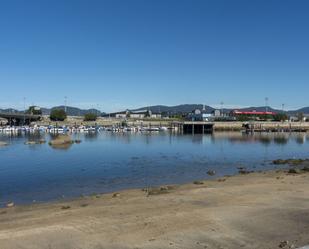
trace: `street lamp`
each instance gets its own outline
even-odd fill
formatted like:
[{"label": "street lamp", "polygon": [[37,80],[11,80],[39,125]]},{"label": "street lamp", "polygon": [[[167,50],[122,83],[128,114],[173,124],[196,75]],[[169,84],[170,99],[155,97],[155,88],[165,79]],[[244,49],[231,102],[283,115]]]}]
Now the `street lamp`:
[{"label": "street lamp", "polygon": [[268,111],[268,104],[269,98],[267,97],[265,97],[265,109],[267,113]]},{"label": "street lamp", "polygon": [[100,116],[101,112],[100,110],[100,106],[101,105],[97,104],[97,116]]},{"label": "street lamp", "polygon": [[26,99],[27,98],[23,97],[23,107],[24,111],[23,109],[24,116],[23,121],[23,125],[25,125],[25,118],[26,110],[24,109],[26,109],[25,105]]},{"label": "street lamp", "polygon": [[223,116],[223,108],[224,102],[222,101],[220,102],[221,108],[221,116]]},{"label": "street lamp", "polygon": [[65,109],[65,113],[67,113],[67,96],[64,97]]}]

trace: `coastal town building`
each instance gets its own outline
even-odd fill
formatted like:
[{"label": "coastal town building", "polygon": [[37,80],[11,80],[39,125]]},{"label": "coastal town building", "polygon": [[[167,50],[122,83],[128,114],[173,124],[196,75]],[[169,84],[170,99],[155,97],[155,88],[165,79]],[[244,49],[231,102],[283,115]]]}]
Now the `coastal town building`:
[{"label": "coastal town building", "polygon": [[186,119],[192,121],[214,121],[214,119],[219,117],[223,116],[223,115],[220,110],[205,111],[207,110],[204,107],[202,110],[198,109],[193,110],[192,112],[187,115]]},{"label": "coastal town building", "polygon": [[148,118],[152,118],[159,119],[162,117],[161,113],[153,112],[150,110],[141,110],[135,111],[127,110],[122,112],[118,112],[106,114],[105,113],[104,117],[110,117],[122,119],[129,118],[139,119]]},{"label": "coastal town building", "polygon": [[257,110],[249,111],[244,111],[234,110],[230,113],[235,116],[236,115],[254,115],[258,116],[267,115],[276,115],[276,113],[271,111],[255,111]]}]

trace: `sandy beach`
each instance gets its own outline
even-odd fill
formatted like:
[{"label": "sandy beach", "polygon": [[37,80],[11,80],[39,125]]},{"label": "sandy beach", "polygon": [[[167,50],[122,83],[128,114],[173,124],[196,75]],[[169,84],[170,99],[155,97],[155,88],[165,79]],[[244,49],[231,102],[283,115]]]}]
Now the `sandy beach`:
[{"label": "sandy beach", "polygon": [[0,241],[1,249],[99,249],[115,249],[170,248],[193,249],[212,248],[217,249],[260,248],[264,249],[277,248],[295,248],[304,246],[309,244],[309,173],[289,174],[283,171],[272,172],[255,173],[234,176],[176,186],[167,186],[147,191],[139,190],[128,190],[115,193],[85,197],[71,201],[29,205],[0,209]]}]

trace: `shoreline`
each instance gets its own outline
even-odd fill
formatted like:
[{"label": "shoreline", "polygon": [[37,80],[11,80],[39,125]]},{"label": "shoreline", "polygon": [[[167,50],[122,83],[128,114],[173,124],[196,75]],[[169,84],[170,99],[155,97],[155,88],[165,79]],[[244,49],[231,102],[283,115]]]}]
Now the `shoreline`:
[{"label": "shoreline", "polygon": [[[84,125],[93,126],[97,125],[109,127],[116,126],[120,126],[125,119],[127,123],[130,127],[136,125],[147,127],[145,126],[161,127],[160,126],[172,127],[173,122],[183,122],[187,120],[183,119],[171,118],[166,119],[137,118],[130,118],[126,119],[120,118],[116,118],[98,117],[96,121],[84,121],[84,116],[68,116],[67,120],[63,121],[53,121],[49,120],[48,116],[43,116],[43,120],[34,122],[39,125],[70,126],[75,126]],[[309,122],[300,121],[302,122],[280,121],[209,121],[209,123],[214,123],[214,132],[229,131],[240,131],[244,130],[243,124],[248,123],[252,124],[256,128],[261,130],[265,129],[270,130],[274,129],[283,130],[288,133],[290,129],[304,129],[307,133],[309,130]]]},{"label": "shoreline", "polygon": [[139,189],[124,190],[119,192],[44,203],[37,203],[0,209],[0,243],[3,249],[28,248],[75,248],[91,249],[102,248],[197,248],[277,248],[280,243],[289,242],[287,248],[301,247],[309,244],[309,173],[290,174],[285,170],[272,170],[259,173],[242,174],[178,185],[171,185],[148,189],[148,193]]},{"label": "shoreline", "polygon": [[241,175],[246,175],[255,173],[260,174],[265,174],[265,172],[287,171],[293,166],[286,163],[281,164],[273,164],[272,168],[266,169],[268,170],[262,169],[258,170],[254,169],[249,170],[247,167],[243,166],[236,167],[236,172],[226,175],[221,174],[215,170],[209,170],[207,173],[207,178],[201,178],[191,179],[191,181],[171,182],[148,186],[144,185],[137,186],[131,187],[126,187],[114,190],[111,189],[103,192],[93,192],[85,193],[73,196],[65,196],[48,199],[44,200],[34,199],[30,201],[24,201],[20,202],[15,200],[9,199],[5,201],[0,202],[0,214],[2,209],[13,207],[22,207],[42,205],[47,205],[55,203],[63,203],[71,202],[82,199],[95,197],[99,198],[106,195],[111,195],[116,194],[121,192],[138,191],[144,191],[147,195],[148,190],[152,191],[156,191],[162,187],[164,193],[164,188],[169,187],[177,188],[177,187],[190,185],[192,184],[197,185],[201,185],[207,182],[216,181],[220,181],[225,178],[225,179]]}]

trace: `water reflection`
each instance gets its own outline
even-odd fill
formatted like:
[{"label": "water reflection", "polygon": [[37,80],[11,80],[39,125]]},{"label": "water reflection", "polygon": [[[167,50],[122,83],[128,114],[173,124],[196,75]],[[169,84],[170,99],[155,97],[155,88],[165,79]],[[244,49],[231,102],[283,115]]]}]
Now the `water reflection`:
[{"label": "water reflection", "polygon": [[[133,143],[138,137],[138,141],[142,141],[146,144],[150,144],[157,141],[159,137],[169,137],[170,143],[176,142],[180,136],[182,141],[183,140],[191,141],[192,143],[201,144],[210,142],[215,143],[222,140],[227,141],[232,144],[237,143],[259,143],[266,146],[273,143],[280,145],[284,145],[293,139],[298,144],[305,144],[307,141],[307,133],[256,133],[252,134],[237,132],[219,132],[211,134],[180,135],[169,133],[145,133],[141,134],[133,133],[104,133],[92,132],[83,134],[79,133],[70,135],[73,140],[83,140],[86,142],[94,142],[102,140],[102,136],[107,138],[111,141],[115,141],[128,144]],[[56,138],[59,135],[51,133],[46,134],[37,132],[38,133],[18,134],[0,134],[0,141],[7,141],[13,139],[13,141],[17,139],[25,139],[25,141],[38,143],[45,140],[50,141]]]},{"label": "water reflection", "polygon": [[303,144],[307,142],[307,134],[305,133],[300,134],[298,133],[257,133],[253,134],[239,133],[223,133],[221,134],[215,133],[213,137],[213,141],[216,142],[214,141],[222,139],[224,140],[229,139],[227,140],[231,143],[260,143],[263,145],[267,146],[272,143],[280,145],[288,144],[289,140],[294,140],[299,144]]},{"label": "water reflection", "polygon": [[72,143],[63,143],[65,144],[50,145],[51,148],[58,150],[67,150],[71,148],[72,147]]},{"label": "water reflection", "polygon": [[[85,141],[92,141],[97,139],[99,135],[99,133],[97,132],[87,132],[89,133],[85,133],[84,136]],[[81,137],[81,134],[76,134],[75,138],[76,137]]]},{"label": "water reflection", "polygon": [[300,144],[304,144],[307,140],[307,138],[306,134],[302,134],[304,135],[302,136],[299,135],[295,136],[295,139],[296,143]]},{"label": "water reflection", "polygon": [[281,145],[287,144],[288,142],[288,140],[289,138],[283,135],[277,135],[279,136],[275,136],[274,139],[273,137],[274,143]]}]

